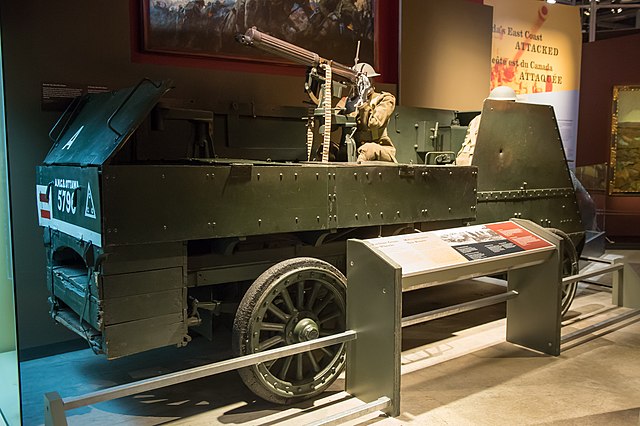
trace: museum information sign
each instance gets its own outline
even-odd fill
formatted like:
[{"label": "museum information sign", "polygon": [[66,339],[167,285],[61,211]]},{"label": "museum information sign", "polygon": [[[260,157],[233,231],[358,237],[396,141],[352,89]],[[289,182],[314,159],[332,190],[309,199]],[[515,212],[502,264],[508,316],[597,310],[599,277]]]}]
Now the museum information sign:
[{"label": "museum information sign", "polygon": [[372,246],[397,263],[402,267],[403,277],[430,269],[444,268],[467,263],[471,261],[479,261],[518,253],[550,248],[554,245],[513,222],[507,221],[503,222],[413,234],[374,239],[369,241]]}]

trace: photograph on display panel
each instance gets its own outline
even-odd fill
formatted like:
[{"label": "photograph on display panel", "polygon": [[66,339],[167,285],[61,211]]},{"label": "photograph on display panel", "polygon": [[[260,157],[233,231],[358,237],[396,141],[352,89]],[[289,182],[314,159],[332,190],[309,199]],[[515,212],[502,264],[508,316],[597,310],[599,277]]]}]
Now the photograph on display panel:
[{"label": "photograph on display panel", "polygon": [[609,188],[609,194],[635,194],[640,193],[640,86],[614,86],[612,116],[612,133],[610,158],[612,173]]},{"label": "photograph on display panel", "polygon": [[142,11],[143,47],[145,51],[171,54],[269,62],[282,62],[272,57],[241,45],[235,39],[238,34],[243,34],[254,26],[259,30],[317,53],[322,56],[347,65],[353,64],[359,42],[359,61],[374,64],[374,0],[305,0],[301,1],[281,0],[141,0]]}]

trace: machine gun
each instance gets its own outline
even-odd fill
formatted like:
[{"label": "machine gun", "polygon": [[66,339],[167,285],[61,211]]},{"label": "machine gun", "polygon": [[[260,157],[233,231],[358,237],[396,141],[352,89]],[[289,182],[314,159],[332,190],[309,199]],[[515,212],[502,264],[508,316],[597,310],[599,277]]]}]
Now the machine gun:
[{"label": "machine gun", "polygon": [[[244,45],[255,47],[268,53],[288,60],[294,63],[309,67],[308,80],[305,89],[314,103],[320,107],[322,101],[318,84],[313,83],[318,81],[326,83],[326,75],[328,69],[337,85],[332,88],[335,97],[341,97],[341,89],[348,86],[353,90],[349,97],[356,106],[363,103],[371,89],[371,83],[365,74],[357,71],[353,68],[329,59],[325,59],[316,53],[305,49],[301,47],[259,31],[256,27],[252,27],[244,34],[240,34],[235,38]],[[320,75],[319,70],[325,70],[325,76]]]},{"label": "machine gun", "polygon": [[[349,99],[346,104],[346,114],[352,112],[365,102],[372,88],[371,82],[365,73],[357,71],[353,68],[322,57],[316,53],[264,33],[254,27],[241,34],[237,35],[236,40],[245,45],[255,47],[271,54],[308,67],[307,78],[305,85],[305,90],[316,107],[308,122],[307,147],[308,159],[312,158],[313,134],[313,128],[318,127],[323,137],[322,144],[322,161],[327,163],[329,153],[331,125],[336,125],[346,128],[350,128],[352,132],[345,132],[345,143],[347,147],[347,157],[348,161],[354,161],[356,153],[355,143],[351,136],[355,127],[355,120],[342,114],[341,109],[333,109],[332,104],[333,97],[342,98],[342,89],[350,87]],[[317,122],[320,116],[324,119],[323,125],[319,126]],[[333,75],[338,77],[335,81]],[[324,75],[319,71],[324,70]]]}]

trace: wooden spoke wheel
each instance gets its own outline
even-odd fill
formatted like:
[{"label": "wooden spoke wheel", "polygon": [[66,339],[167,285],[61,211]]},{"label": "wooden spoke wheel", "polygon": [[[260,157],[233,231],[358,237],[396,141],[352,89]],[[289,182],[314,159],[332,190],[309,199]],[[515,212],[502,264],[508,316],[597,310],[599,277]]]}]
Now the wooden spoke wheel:
[{"label": "wooden spoke wheel", "polygon": [[[346,323],[346,279],[342,273],[330,264],[314,258],[294,258],[277,264],[266,271],[252,284],[240,303],[233,326],[233,348],[236,355],[245,355],[283,346],[311,340],[345,331]],[[238,370],[243,382],[258,396],[268,401],[283,404],[309,398],[322,392],[338,377],[344,367],[345,359],[344,343],[285,357]]]},{"label": "wooden spoke wheel", "polygon": [[[575,246],[569,236],[561,230],[554,228],[547,229],[555,234],[563,240],[563,252],[561,253],[562,273],[563,278],[569,276],[577,274],[579,271],[578,256]],[[562,287],[561,308],[561,315],[564,316],[568,311],[575,297],[578,283],[574,282]]]}]

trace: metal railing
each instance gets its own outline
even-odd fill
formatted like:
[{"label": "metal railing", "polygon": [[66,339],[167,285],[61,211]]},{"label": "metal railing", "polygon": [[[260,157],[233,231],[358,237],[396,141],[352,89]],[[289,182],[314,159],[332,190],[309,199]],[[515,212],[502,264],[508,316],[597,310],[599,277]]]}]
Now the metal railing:
[{"label": "metal railing", "polygon": [[60,426],[67,425],[65,411],[120,398],[156,389],[218,374],[225,372],[242,368],[288,356],[354,340],[357,338],[357,333],[351,329],[344,332],[306,342],[302,342],[278,348],[239,357],[164,375],[104,389],[76,397],[61,398],[57,391],[45,394],[45,425],[50,426]]}]

